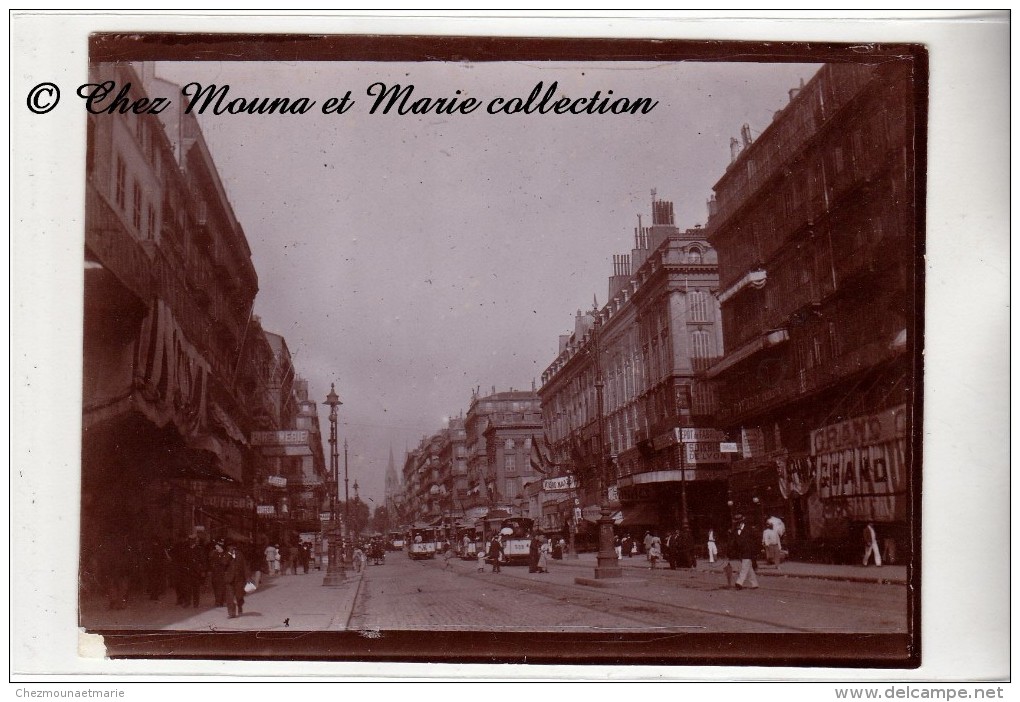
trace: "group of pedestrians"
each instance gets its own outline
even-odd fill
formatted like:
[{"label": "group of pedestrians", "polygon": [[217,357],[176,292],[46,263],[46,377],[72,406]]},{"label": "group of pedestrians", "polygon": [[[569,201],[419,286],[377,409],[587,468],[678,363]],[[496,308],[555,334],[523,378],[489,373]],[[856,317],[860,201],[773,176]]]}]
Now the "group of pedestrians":
[{"label": "group of pedestrians", "polygon": [[265,574],[273,576],[290,574],[297,575],[299,567],[304,574],[309,573],[309,568],[312,558],[312,546],[306,542],[293,542],[283,550],[278,544],[270,544],[266,546],[263,552],[264,557],[263,566]]}]

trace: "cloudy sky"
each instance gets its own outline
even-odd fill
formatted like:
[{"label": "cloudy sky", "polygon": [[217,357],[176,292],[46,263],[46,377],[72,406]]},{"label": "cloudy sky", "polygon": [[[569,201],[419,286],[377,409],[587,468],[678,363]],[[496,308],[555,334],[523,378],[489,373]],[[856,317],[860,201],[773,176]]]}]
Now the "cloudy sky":
[{"label": "cloudy sky", "polygon": [[[334,381],[343,402],[340,434],[350,442],[350,482],[359,481],[362,496],[381,504],[388,452],[392,446],[399,472],[405,450],[468,408],[472,388],[527,389],[555,358],[559,334],[570,331],[576,310],[605,300],[613,253],[629,253],[639,213],[650,221],[651,189],[674,204],[679,227],[705,223],[711,189],[729,161],[729,142],[746,122],[756,137],[788,99],[788,90],[815,73],[815,65],[756,63],[556,63],[530,62],[330,63],[189,62],[157,64],[157,75],[180,84],[230,85],[229,98],[308,97],[318,104],[304,115],[200,115],[199,120],[238,219],[246,232],[261,285],[255,308],[266,329],[284,335],[314,398],[323,399]],[[557,97],[648,97],[659,103],[646,115],[491,115],[484,108],[492,98],[526,97],[540,81],[543,94],[555,81]],[[413,98],[476,97],[483,106],[469,115],[370,114],[369,85],[414,85]],[[329,98],[347,94],[354,103],[345,114],[322,115],[319,108]]]}]

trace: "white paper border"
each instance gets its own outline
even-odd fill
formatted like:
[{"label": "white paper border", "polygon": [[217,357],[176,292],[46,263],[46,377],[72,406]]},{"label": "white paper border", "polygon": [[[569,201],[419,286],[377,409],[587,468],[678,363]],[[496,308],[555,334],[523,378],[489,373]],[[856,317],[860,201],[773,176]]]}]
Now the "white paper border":
[{"label": "white paper border", "polygon": [[[11,672],[36,677],[40,674],[117,676],[210,674],[299,676],[504,677],[511,678],[757,680],[1002,680],[1009,675],[1009,486],[1007,424],[1009,236],[1008,229],[1008,15],[928,13],[898,20],[881,13],[837,21],[818,12],[806,22],[759,11],[754,17],[715,12],[696,15],[508,17],[359,15],[88,14],[14,12],[11,17],[10,175],[11,199],[11,583]],[[77,658],[76,592],[78,483],[80,432],[84,121],[81,109],[66,109],[35,117],[24,108],[28,88],[42,81],[56,82],[73,98],[73,87],[86,81],[88,33],[95,31],[157,31],[255,33],[351,33],[884,42],[924,43],[930,50],[926,344],[924,415],[922,643],[923,666],[918,670],[627,667],[615,668],[441,666],[420,664],[210,663],[180,661],[101,661]]]}]

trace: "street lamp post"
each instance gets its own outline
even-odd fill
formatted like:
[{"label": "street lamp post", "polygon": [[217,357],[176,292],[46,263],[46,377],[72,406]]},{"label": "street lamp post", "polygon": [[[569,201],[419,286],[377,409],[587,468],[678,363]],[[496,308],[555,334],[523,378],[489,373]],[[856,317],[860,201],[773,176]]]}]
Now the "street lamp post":
[{"label": "street lamp post", "polygon": [[610,480],[609,467],[604,444],[604,400],[603,396],[604,384],[600,355],[600,340],[601,318],[596,305],[593,309],[594,322],[593,327],[593,345],[597,414],[598,449],[596,454],[600,513],[598,522],[599,534],[599,548],[595,573],[595,579],[622,578],[622,570],[614,548],[613,520],[608,495],[608,489]]},{"label": "street lamp post", "polygon": [[351,540],[352,540],[350,514],[349,481],[348,468],[348,443],[345,437],[344,446],[344,462],[345,484],[345,523],[347,531],[347,536],[344,542],[344,548],[343,557],[345,563],[351,563],[353,554]]},{"label": "street lamp post", "polygon": [[341,531],[337,523],[337,506],[338,468],[339,462],[337,440],[338,407],[343,405],[335,391],[335,384],[331,384],[331,390],[323,404],[330,407],[329,421],[330,425],[330,520],[328,532],[328,561],[327,572],[323,582],[324,586],[334,587],[343,585],[346,578],[345,568],[338,544],[341,535]]}]

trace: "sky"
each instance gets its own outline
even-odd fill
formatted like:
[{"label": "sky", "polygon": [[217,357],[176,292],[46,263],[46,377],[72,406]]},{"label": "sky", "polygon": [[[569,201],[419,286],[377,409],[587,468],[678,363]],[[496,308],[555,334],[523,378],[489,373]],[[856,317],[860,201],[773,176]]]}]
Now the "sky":
[{"label": "sky", "polygon": [[[818,65],[757,63],[559,63],[518,61],[482,63],[268,62],[156,63],[156,75],[179,84],[230,85],[227,101],[238,98],[306,97],[317,102],[306,114],[202,114],[197,117],[234,210],[247,236],[260,285],[255,307],[265,329],[285,336],[299,375],[308,379],[312,397],[323,401],[333,381],[341,398],[339,437],[349,441],[348,474],[370,505],[382,504],[388,455],[392,449],[399,475],[406,451],[469,408],[472,390],[530,389],[556,357],[559,335],[572,331],[576,310],[605,302],[613,254],[630,253],[638,214],[650,223],[652,193],[675,204],[676,224],[682,229],[705,223],[711,190],[730,160],[729,142],[746,122],[756,137],[789,100],[788,91],[813,75]],[[555,83],[555,97],[647,97],[658,103],[646,114],[489,114],[485,108],[493,98],[527,97],[540,81],[542,95]],[[370,85],[414,85],[412,98],[477,98],[481,107],[470,114],[371,114]],[[353,102],[343,114],[321,114],[324,101],[347,94]],[[324,438],[328,437],[327,412],[319,406]]]}]

